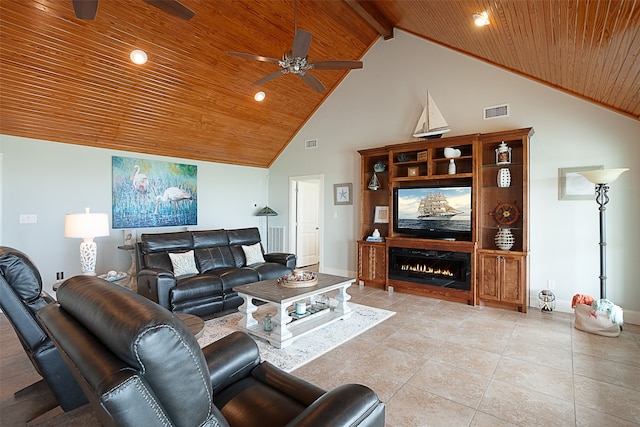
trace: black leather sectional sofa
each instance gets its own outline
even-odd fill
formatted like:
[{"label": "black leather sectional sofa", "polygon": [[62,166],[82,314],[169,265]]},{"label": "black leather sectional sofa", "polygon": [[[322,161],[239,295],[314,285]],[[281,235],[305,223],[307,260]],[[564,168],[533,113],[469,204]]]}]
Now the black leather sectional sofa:
[{"label": "black leather sectional sofa", "polygon": [[[151,234],[141,234],[141,241],[136,244],[137,292],[171,311],[192,314],[205,317],[237,308],[244,302],[233,289],[236,286],[280,277],[292,272],[296,265],[296,255],[287,253],[265,253],[259,245],[264,261],[247,265],[244,247],[252,246],[261,241],[258,228],[244,228],[246,229],[193,231]],[[174,275],[174,267],[169,254],[183,254],[192,250],[198,273],[179,276]]]}]

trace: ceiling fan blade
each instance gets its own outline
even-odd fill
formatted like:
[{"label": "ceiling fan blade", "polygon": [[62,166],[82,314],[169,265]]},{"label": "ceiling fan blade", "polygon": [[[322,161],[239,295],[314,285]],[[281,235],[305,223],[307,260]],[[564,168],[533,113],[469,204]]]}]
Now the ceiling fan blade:
[{"label": "ceiling fan blade", "polygon": [[227,52],[228,55],[237,56],[248,59],[257,60],[263,62],[267,62],[272,63],[279,64],[280,61],[276,59],[262,56],[244,53],[236,52]]},{"label": "ceiling fan blade", "polygon": [[313,69],[320,70],[337,70],[354,69],[358,69],[363,68],[363,64],[361,61],[349,60],[330,60],[326,61],[320,61],[312,63]]},{"label": "ceiling fan blade", "polygon": [[78,19],[87,20],[94,20],[97,12],[98,0],[74,0],[72,1],[75,14]]},{"label": "ceiling fan blade", "polygon": [[303,58],[306,57],[310,47],[311,39],[311,33],[305,30],[300,29],[296,31],[293,43],[292,54],[293,57]]},{"label": "ceiling fan blade", "polygon": [[318,92],[324,92],[326,89],[324,85],[320,82],[321,81],[308,72],[307,72],[303,74],[299,74],[299,75],[304,82],[310,87],[314,90]]},{"label": "ceiling fan blade", "polygon": [[143,0],[147,3],[161,10],[179,18],[186,20],[190,20],[195,14],[192,10],[188,8],[176,0]]},{"label": "ceiling fan blade", "polygon": [[260,85],[269,81],[275,78],[288,73],[288,70],[284,69],[283,69],[272,73],[260,79],[253,83],[255,85]]}]

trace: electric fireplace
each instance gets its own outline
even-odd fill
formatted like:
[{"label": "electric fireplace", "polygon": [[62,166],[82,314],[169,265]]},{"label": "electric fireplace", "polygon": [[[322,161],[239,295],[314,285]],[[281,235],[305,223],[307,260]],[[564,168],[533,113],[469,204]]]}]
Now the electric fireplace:
[{"label": "electric fireplace", "polygon": [[389,269],[388,278],[396,280],[400,280],[420,284],[442,287],[467,291],[471,290],[471,253],[391,247],[389,251]]}]

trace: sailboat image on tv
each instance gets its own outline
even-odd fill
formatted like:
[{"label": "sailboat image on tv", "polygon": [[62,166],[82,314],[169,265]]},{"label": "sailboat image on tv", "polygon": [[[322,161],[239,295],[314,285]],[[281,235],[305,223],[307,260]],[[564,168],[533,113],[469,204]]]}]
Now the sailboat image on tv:
[{"label": "sailboat image on tv", "polygon": [[448,221],[454,216],[463,212],[452,207],[448,202],[446,196],[442,193],[430,193],[420,201],[418,208],[418,214],[417,218],[422,220],[439,221]]},{"label": "sailboat image on tv", "polygon": [[451,129],[433,100],[429,92],[427,91],[426,103],[416,127],[413,136],[417,138],[427,138],[425,139],[439,138],[445,133],[449,132]]}]

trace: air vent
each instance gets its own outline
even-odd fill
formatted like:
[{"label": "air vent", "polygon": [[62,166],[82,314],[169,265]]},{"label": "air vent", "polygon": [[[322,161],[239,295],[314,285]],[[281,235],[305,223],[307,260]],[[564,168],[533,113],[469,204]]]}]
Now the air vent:
[{"label": "air vent", "polygon": [[488,107],[484,108],[483,113],[483,119],[485,120],[503,117],[508,117],[510,114],[510,108],[509,104],[504,104],[502,105]]},{"label": "air vent", "polygon": [[308,139],[310,140],[305,140],[305,149],[313,149],[318,147],[318,140],[316,139]]}]

